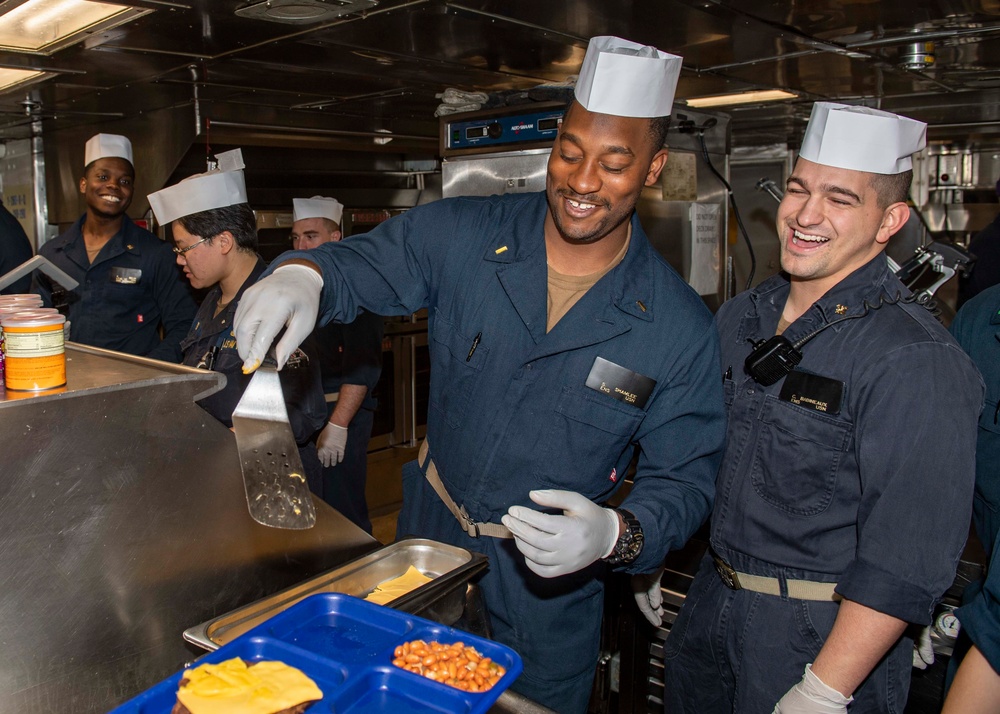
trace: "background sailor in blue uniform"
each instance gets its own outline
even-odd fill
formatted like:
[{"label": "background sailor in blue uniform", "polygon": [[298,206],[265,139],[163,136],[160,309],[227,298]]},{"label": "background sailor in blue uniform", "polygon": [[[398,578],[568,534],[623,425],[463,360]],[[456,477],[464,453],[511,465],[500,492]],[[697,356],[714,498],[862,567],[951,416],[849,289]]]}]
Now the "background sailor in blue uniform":
[{"label": "background sailor in blue uniform", "polygon": [[973,507],[973,522],[976,533],[986,551],[987,559],[991,556],[993,544],[1000,532],[1000,286],[994,286],[978,294],[961,308],[949,327],[951,333],[970,356],[986,381],[986,399],[979,421],[976,461],[976,486]]},{"label": "background sailor in blue uniform", "polygon": [[[175,263],[169,245],[133,223],[126,213],[133,197],[134,177],[131,142],[124,136],[98,133],[86,143],[84,176],[80,180],[80,192],[85,198],[87,211],[75,224],[57,238],[42,245],[38,252],[79,282],[79,286],[66,294],[68,319],[71,324],[70,339],[84,344],[177,363],[181,357],[180,342],[190,325],[196,309],[196,304]],[[46,306],[53,306],[53,284],[46,276],[36,273],[35,290],[40,293]]]},{"label": "background sailor in blue uniform", "polygon": [[[979,420],[976,456],[976,478],[973,505],[973,523],[975,532],[985,551],[989,565],[985,579],[968,584],[963,593],[963,607],[957,611],[962,628],[949,667],[949,675],[955,670],[961,657],[962,665],[951,689],[945,710],[955,712],[996,711],[1000,706],[1000,675],[993,671],[1000,671],[1000,562],[996,550],[996,542],[1000,534],[1000,284],[985,289],[963,305],[948,329],[980,370],[986,384],[985,404]],[[975,649],[966,653],[971,644]],[[989,690],[996,696],[987,696]]]},{"label": "background sailor in blue uniform", "polygon": [[[182,344],[183,364],[224,373],[227,382],[223,389],[199,401],[199,405],[228,427],[232,427],[232,415],[252,376],[243,373],[233,326],[233,318],[242,295],[264,272],[266,265],[258,254],[256,219],[247,199],[241,152],[234,150],[220,156],[220,170],[194,176],[148,196],[154,212],[160,224],[170,223],[176,259],[194,288],[208,291]],[[321,471],[311,438],[325,421],[325,410],[317,355],[305,344],[279,374],[290,423],[311,488],[318,487]]]},{"label": "background sailor in blue uniform", "polygon": [[[330,323],[315,330],[312,338],[319,356],[324,391],[327,401],[327,421],[316,440],[318,457],[323,467],[322,488],[318,495],[366,532],[372,532],[366,499],[367,450],[373,427],[376,401],[372,393],[381,374],[383,325],[383,317],[363,310],[350,324]],[[298,250],[309,250],[325,243],[340,241],[343,205],[332,197],[293,198],[292,247]]]},{"label": "background sailor in blue uniform", "polygon": [[[904,299],[910,294],[889,270],[882,252],[890,237],[907,221],[911,153],[924,147],[925,124],[863,107],[816,103],[777,218],[783,272],[724,304],[717,314],[729,426],[711,522],[711,543],[719,563],[706,556],[665,644],[667,712],[832,713],[850,712],[902,712],[908,694],[913,641],[904,635],[908,623],[929,624],[935,604],[951,584],[968,529],[974,471],[975,427],[983,396],[982,382],[972,363],[927,309]],[[794,344],[814,334],[801,348],[801,364],[788,374],[767,362],[750,374],[744,365],[757,343],[779,334]]]},{"label": "background sailor in blue uniform", "polygon": [[[31,243],[19,220],[0,202],[0,277],[13,270],[32,258],[34,254]],[[27,275],[1,290],[0,294],[28,293],[31,286],[31,276]]]},{"label": "background sailor in blue uniform", "polygon": [[[413,209],[364,236],[283,257],[277,270],[248,291],[236,315],[240,350],[251,367],[285,322],[289,325],[278,347],[278,361],[319,322],[350,321],[361,307],[383,314],[405,314],[428,307],[431,369],[425,472],[437,474],[448,499],[468,516],[457,520],[414,461],[403,468],[404,498],[396,533],[425,536],[487,554],[491,563],[482,585],[496,639],[517,649],[526,665],[514,688],[556,711],[585,711],[597,660],[606,558],[633,573],[656,569],[668,550],[682,546],[708,513],[724,430],[716,334],[704,303],[650,246],[633,208],[643,187],[656,184],[667,155],[662,148],[681,58],[616,38],[592,38],[575,92],[549,160],[546,193],[443,200]],[[637,444],[639,449],[633,490],[617,511],[600,506],[621,486]]]}]

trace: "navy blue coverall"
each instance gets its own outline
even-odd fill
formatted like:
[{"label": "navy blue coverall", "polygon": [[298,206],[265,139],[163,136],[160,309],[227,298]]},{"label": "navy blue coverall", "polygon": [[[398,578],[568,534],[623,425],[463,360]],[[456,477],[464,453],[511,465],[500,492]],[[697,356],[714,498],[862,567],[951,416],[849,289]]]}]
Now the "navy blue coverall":
[{"label": "navy blue coverall", "polygon": [[[15,216],[0,201],[0,277],[16,268],[33,257],[32,246],[22,226]],[[27,293],[31,286],[31,276],[27,275],[0,291],[4,294]]]},{"label": "navy blue coverall", "polygon": [[[88,260],[82,230],[86,214],[67,231],[42,246],[38,252],[80,283],[69,295],[67,319],[71,322],[70,339],[83,344],[176,363],[181,359],[180,343],[189,328],[197,306],[177,264],[171,246],[134,223],[124,215],[121,229],[102,249],[91,265]],[[35,288],[41,295],[46,306],[51,307],[53,285],[47,277],[36,272]],[[165,333],[161,342],[159,331],[161,324]]]},{"label": "navy blue coverall", "polygon": [[[367,465],[367,452],[374,421],[374,412],[378,404],[372,393],[381,374],[383,321],[381,316],[365,311],[349,324],[330,323],[313,331],[313,339],[319,354],[324,392],[329,394],[339,393],[342,384],[365,386],[368,391],[363,402],[349,424],[344,456],[341,462],[323,470],[322,499],[368,533],[372,531],[365,494]],[[328,404],[327,419],[331,416],[336,405],[335,401]]]},{"label": "navy blue coverall", "polygon": [[[596,283],[550,332],[546,333],[547,266],[543,227],[547,209],[545,193],[442,200],[413,209],[366,234],[304,252],[285,253],[276,263],[298,256],[320,264],[324,279],[319,321],[350,321],[361,307],[383,315],[409,314],[426,306],[429,312],[430,390],[427,426],[430,454],[450,495],[476,520],[496,523],[512,504],[535,507],[527,493],[533,489],[569,489],[603,503],[621,486],[637,444],[639,451],[634,486],[622,505],[636,516],[645,534],[645,547],[628,572],[655,570],[667,551],[682,546],[708,515],[725,427],[716,335],[706,306],[649,244],[636,215],[632,215],[632,238],[623,261]],[[404,499],[396,533],[424,536],[487,554],[491,567],[481,583],[496,638],[522,654],[526,669],[513,687],[542,704],[563,712],[585,710],[598,655],[605,565],[599,562],[575,574],[547,580],[529,571],[513,541],[467,536],[412,462],[403,471]],[[645,406],[624,403],[585,385],[597,356],[656,381]]]},{"label": "navy blue coverall", "polygon": [[[824,412],[781,390],[787,377],[765,388],[743,370],[754,341],[773,336],[789,293],[789,280],[780,274],[725,303],[717,314],[729,421],[725,455],[719,474],[711,525],[711,545],[738,572],[780,579],[783,593],[788,579],[835,583],[838,595],[910,623],[929,624],[936,603],[950,585],[968,532],[974,477],[975,427],[983,397],[982,382],[972,363],[929,311],[917,304],[888,304],[827,328],[803,346],[799,370],[843,383],[840,409],[829,399]],[[805,664],[813,662],[831,630],[840,605],[836,602],[809,601],[727,588],[706,555],[665,645],[666,712],[769,714],[778,700],[802,678]],[[793,342],[838,319],[864,313],[864,300],[873,305],[909,294],[879,255],[834,287],[782,333]],[[901,712],[908,694],[913,642],[904,636],[856,691],[850,712]]]},{"label": "navy blue coverall", "polygon": [[958,613],[962,628],[955,646],[955,652],[949,663],[949,683],[970,643],[974,643],[996,670],[1000,673],[1000,567],[995,544],[1000,535],[1000,284],[984,290],[963,305],[950,325],[950,331],[980,370],[986,384],[986,399],[979,421],[976,457],[976,479],[973,506],[973,525],[989,561],[987,576],[967,585],[963,594],[963,606]]},{"label": "navy blue coverall", "polygon": [[961,627],[962,634],[971,640],[987,660],[995,672],[1000,673],[1000,549],[996,542],[989,547],[993,554],[988,566],[986,580],[965,603],[956,611]]},{"label": "navy blue coverall", "polygon": [[976,459],[976,481],[973,505],[973,521],[977,534],[989,558],[1000,529],[1000,284],[981,292],[961,308],[948,329],[979,368],[986,384],[985,404],[979,420]]}]

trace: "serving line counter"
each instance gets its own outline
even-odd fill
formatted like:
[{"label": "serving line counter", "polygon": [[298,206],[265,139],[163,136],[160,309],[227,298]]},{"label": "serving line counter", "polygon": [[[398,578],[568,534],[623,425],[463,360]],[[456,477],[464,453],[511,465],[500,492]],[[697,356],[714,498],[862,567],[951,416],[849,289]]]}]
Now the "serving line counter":
[{"label": "serving line counter", "polygon": [[[70,343],[66,347],[67,386],[40,393],[0,391],[0,498],[4,523],[0,543],[0,711],[105,712],[184,667],[205,650],[183,640],[185,630],[220,617],[377,552],[383,546],[322,501],[316,501],[317,523],[308,531],[262,527],[249,516],[234,435],[194,403],[225,384],[220,374]],[[506,692],[496,711],[529,711],[532,704]],[[441,591],[433,589],[420,603],[432,617]]]}]

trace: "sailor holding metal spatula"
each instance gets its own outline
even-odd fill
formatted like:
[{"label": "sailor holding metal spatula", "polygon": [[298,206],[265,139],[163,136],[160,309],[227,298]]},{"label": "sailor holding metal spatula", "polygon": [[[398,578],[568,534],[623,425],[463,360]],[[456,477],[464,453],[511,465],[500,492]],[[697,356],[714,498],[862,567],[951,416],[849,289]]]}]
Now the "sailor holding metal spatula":
[{"label": "sailor holding metal spatula", "polygon": [[[194,176],[148,196],[157,221],[163,226],[170,222],[177,262],[195,289],[209,289],[186,338],[181,343],[184,364],[224,373],[227,381],[224,389],[201,400],[199,404],[226,426],[235,427],[239,447],[243,450],[241,424],[234,412],[251,383],[251,375],[244,373],[233,326],[234,314],[242,296],[267,268],[259,253],[255,216],[247,201],[241,151],[236,150],[220,154],[218,169]],[[307,481],[317,489],[323,473],[311,437],[326,424],[326,409],[317,357],[304,345],[274,383],[273,401],[255,400],[255,408],[262,413],[251,416],[250,429],[259,421],[260,427],[251,436],[262,444],[246,449],[251,454],[256,447],[257,457],[243,464],[252,516],[266,525],[300,528],[312,524],[303,521],[310,513],[315,520],[314,508],[304,485]],[[289,445],[284,456],[296,456],[302,466],[290,470],[305,478],[297,484],[288,474],[274,475],[265,458],[270,450],[272,457],[282,457],[281,449],[268,449],[281,434],[287,432],[290,424]],[[297,459],[283,458],[275,466],[280,471]],[[261,470],[260,483],[250,475]]]}]

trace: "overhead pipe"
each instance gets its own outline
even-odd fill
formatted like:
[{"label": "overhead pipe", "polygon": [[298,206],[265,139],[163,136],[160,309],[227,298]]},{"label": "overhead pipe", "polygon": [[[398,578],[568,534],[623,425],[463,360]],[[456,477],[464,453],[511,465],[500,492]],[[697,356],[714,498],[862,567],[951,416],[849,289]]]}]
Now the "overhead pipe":
[{"label": "overhead pipe", "polygon": [[[374,131],[357,131],[296,127],[268,124],[259,124],[244,122],[237,122],[221,120],[212,120],[212,126],[216,127],[279,132],[307,135],[356,137],[361,138],[385,138],[389,135],[382,132]],[[393,133],[391,138],[438,144],[438,137]]]}]

